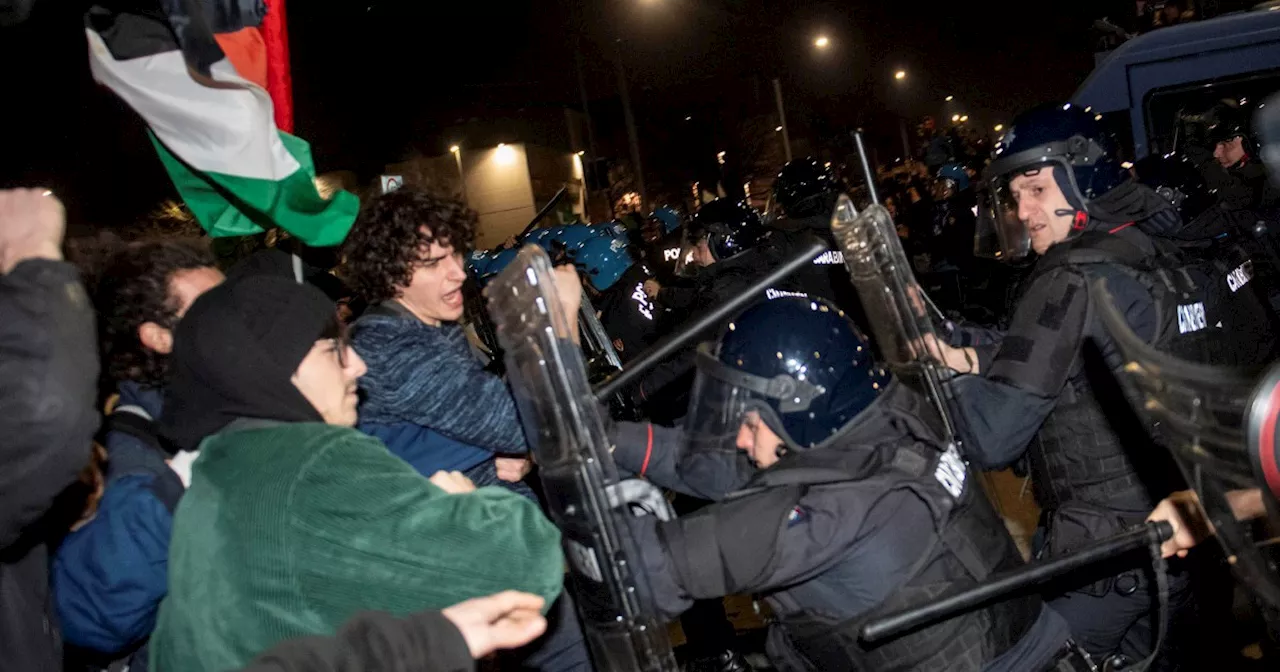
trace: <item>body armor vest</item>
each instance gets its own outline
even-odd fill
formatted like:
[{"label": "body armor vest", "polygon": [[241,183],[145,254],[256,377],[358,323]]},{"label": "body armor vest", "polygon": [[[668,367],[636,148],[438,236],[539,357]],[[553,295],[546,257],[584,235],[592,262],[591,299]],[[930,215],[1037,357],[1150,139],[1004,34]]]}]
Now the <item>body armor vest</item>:
[{"label": "body armor vest", "polygon": [[[850,496],[859,493],[881,497],[894,490],[908,489],[928,504],[934,523],[935,542],[907,573],[909,578],[876,608],[852,618],[837,620],[800,609],[781,618],[790,653],[798,655],[797,665],[810,669],[828,671],[896,672],[914,670],[977,671],[1015,645],[1040,615],[1041,599],[1034,595],[1014,598],[928,627],[872,647],[860,642],[859,629],[872,618],[938,595],[956,585],[986,579],[990,574],[1021,565],[1021,560],[1001,520],[978,485],[969,481],[967,468],[953,447],[942,453],[931,443],[903,441],[877,448],[880,459],[866,460],[866,453],[835,447],[799,454],[757,475],[748,488],[851,483]],[[827,574],[812,579],[820,583]]]},{"label": "body armor vest", "polygon": [[[1172,464],[1153,446],[1149,431],[1129,410],[1131,405],[1111,375],[1124,364],[1109,337],[1098,324],[1088,324],[1084,333],[1095,336],[1100,358],[1084,358],[1084,368],[1067,382],[1060,399],[1028,450],[1037,499],[1046,512],[1049,554],[1057,556],[1141,522],[1162,496],[1172,489],[1178,480]],[[1226,319],[1208,289],[1212,281],[1204,269],[1180,257],[1169,247],[1155,246],[1155,252],[1146,252],[1119,236],[1087,231],[1074,239],[1052,247],[1037,265],[1036,276],[1068,264],[1084,272],[1089,283],[1104,279],[1113,288],[1120,282],[1137,282],[1153,297],[1157,328],[1152,340],[1157,348],[1187,359],[1215,362],[1227,357],[1232,345],[1223,328],[1213,326]],[[1134,455],[1153,456],[1139,464],[1130,459]],[[1091,310],[1088,319],[1097,323],[1096,311]]]}]

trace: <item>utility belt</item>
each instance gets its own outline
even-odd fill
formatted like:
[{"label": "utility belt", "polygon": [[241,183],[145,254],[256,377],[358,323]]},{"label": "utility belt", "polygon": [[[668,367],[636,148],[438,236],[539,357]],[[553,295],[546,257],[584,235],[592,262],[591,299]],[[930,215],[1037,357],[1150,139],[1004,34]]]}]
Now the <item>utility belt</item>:
[{"label": "utility belt", "polygon": [[[1108,538],[1144,521],[1146,514],[1121,512],[1083,502],[1071,502],[1042,512],[1040,525],[1044,533],[1043,543],[1035,552],[1036,558],[1064,556],[1100,540]],[[1145,593],[1148,580],[1145,572],[1139,569],[1129,569],[1077,588],[1073,591],[1097,597],[1102,597],[1112,592],[1124,596]]]},{"label": "utility belt", "polygon": [[[904,669],[941,669],[977,672],[983,665],[1016,645],[1036,621],[1041,607],[1041,600],[1018,597],[995,603],[982,610],[959,616],[958,626],[939,634],[936,625],[869,649],[864,649],[859,634],[862,626],[871,616],[865,613],[838,623],[799,613],[769,627],[769,653],[780,671],[863,672]],[[993,638],[993,628],[1009,628]],[[982,655],[973,655],[986,647],[991,647]]]}]

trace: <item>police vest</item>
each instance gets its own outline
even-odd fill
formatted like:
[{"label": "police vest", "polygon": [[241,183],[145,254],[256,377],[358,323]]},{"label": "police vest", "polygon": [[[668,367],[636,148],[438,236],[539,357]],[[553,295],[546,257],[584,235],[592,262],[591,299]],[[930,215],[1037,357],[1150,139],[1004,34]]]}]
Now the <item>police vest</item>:
[{"label": "police vest", "polygon": [[888,599],[865,613],[837,623],[814,613],[787,614],[782,624],[792,648],[811,669],[828,671],[905,672],[909,670],[978,671],[1014,646],[1041,614],[1041,598],[1035,595],[1017,597],[942,622],[871,647],[858,638],[862,626],[874,618],[934,597],[957,585],[966,585],[1021,564],[1021,560],[1002,522],[977,483],[973,482],[955,447],[940,452],[934,445],[908,439],[875,448],[879,459],[870,459],[862,449],[830,448],[799,453],[756,475],[745,492],[783,487],[849,484],[856,485],[856,492],[885,494],[900,489],[910,490],[928,504],[935,528],[918,532],[937,536],[929,551],[906,572],[908,578]]},{"label": "police vest", "polygon": [[[1128,411],[1129,402],[1116,385],[1094,385],[1084,373],[1071,379],[1028,451],[1037,499],[1048,514],[1048,550],[1051,555],[1061,555],[1141,521],[1153,505],[1177,481],[1165,452],[1152,448],[1150,431]],[[1214,291],[1214,279],[1202,264],[1181,255],[1169,245],[1154,239],[1155,253],[1149,253],[1118,236],[1097,232],[1087,232],[1050,248],[1036,266],[1035,277],[1067,265],[1084,272],[1089,281],[1132,278],[1151,295],[1156,315],[1156,332],[1151,343],[1158,349],[1186,360],[1215,363],[1235,360],[1240,349],[1232,340],[1235,321],[1243,318],[1226,310]],[[1117,352],[1104,346],[1105,365],[1114,373],[1123,364]],[[1109,591],[1109,581],[1103,581],[1084,590],[1099,595]],[[1151,456],[1138,467],[1131,458],[1137,455]]]}]

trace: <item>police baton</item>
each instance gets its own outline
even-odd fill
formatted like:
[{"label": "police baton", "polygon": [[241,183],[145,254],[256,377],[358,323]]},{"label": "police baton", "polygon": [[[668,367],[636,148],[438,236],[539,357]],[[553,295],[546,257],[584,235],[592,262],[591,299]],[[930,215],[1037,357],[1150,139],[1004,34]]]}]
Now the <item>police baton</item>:
[{"label": "police baton", "polygon": [[813,236],[811,241],[799,252],[738,295],[707,313],[688,322],[677,331],[642,354],[621,371],[605,379],[593,390],[597,400],[604,402],[665,359],[673,352],[690,342],[706,330],[739,310],[757,298],[761,294],[799,269],[811,263],[815,257],[829,250],[829,246]]},{"label": "police baton", "polygon": [[519,235],[515,236],[517,240],[521,239],[536,227],[551,211],[556,206],[566,193],[568,187],[562,187],[543,207],[540,211],[538,211],[530,222],[522,231]]},{"label": "police baton", "polygon": [[871,643],[894,638],[916,629],[999,601],[1027,588],[1039,585],[1066,574],[1111,560],[1137,550],[1158,546],[1172,537],[1174,528],[1166,521],[1149,522],[1059,558],[1034,563],[990,578],[969,587],[948,591],[931,600],[876,619],[864,625],[860,633],[861,640]]}]

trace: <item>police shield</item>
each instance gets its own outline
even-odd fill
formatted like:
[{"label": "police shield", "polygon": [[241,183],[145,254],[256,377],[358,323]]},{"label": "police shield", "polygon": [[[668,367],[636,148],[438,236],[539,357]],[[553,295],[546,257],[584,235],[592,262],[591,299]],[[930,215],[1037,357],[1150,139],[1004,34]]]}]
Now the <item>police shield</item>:
[{"label": "police shield", "polygon": [[1277,461],[1277,428],[1280,423],[1280,366],[1274,366],[1259,380],[1258,370],[1215,366],[1179,359],[1154,348],[1135,334],[1113,302],[1104,280],[1099,279],[1090,286],[1092,300],[1124,359],[1120,382],[1157,440],[1169,450],[1187,481],[1197,494],[1201,513],[1212,529],[1238,579],[1254,592],[1273,627],[1280,626],[1280,574],[1276,573],[1280,554],[1280,508],[1276,507],[1280,490],[1280,465]]},{"label": "police shield", "polygon": [[881,356],[900,380],[912,384],[927,396],[938,413],[949,438],[956,440],[956,427],[949,406],[945,382],[953,374],[934,355],[936,348],[928,347],[946,340],[939,337],[941,315],[915,279],[890,215],[884,207],[874,203],[859,214],[847,195],[840,195],[830,223],[832,232],[843,253],[844,261],[858,295]]},{"label": "police shield", "polygon": [[638,482],[620,480],[612,460],[604,422],[589,383],[581,350],[572,342],[567,319],[557,298],[550,261],[543,249],[530,245],[521,250],[515,260],[485,289],[518,410],[538,464],[551,516],[561,531],[577,601],[597,669],[643,672],[677,670],[664,625],[645,607],[648,588],[645,576],[632,570],[640,567],[638,551],[625,520],[633,504],[650,508],[666,503],[660,498],[640,504],[630,492]]},{"label": "police shield", "polygon": [[579,312],[579,319],[581,323],[581,330],[586,338],[586,346],[591,354],[593,359],[600,358],[614,370],[621,370],[622,363],[612,342],[594,310],[588,296],[583,292],[582,306]]}]

